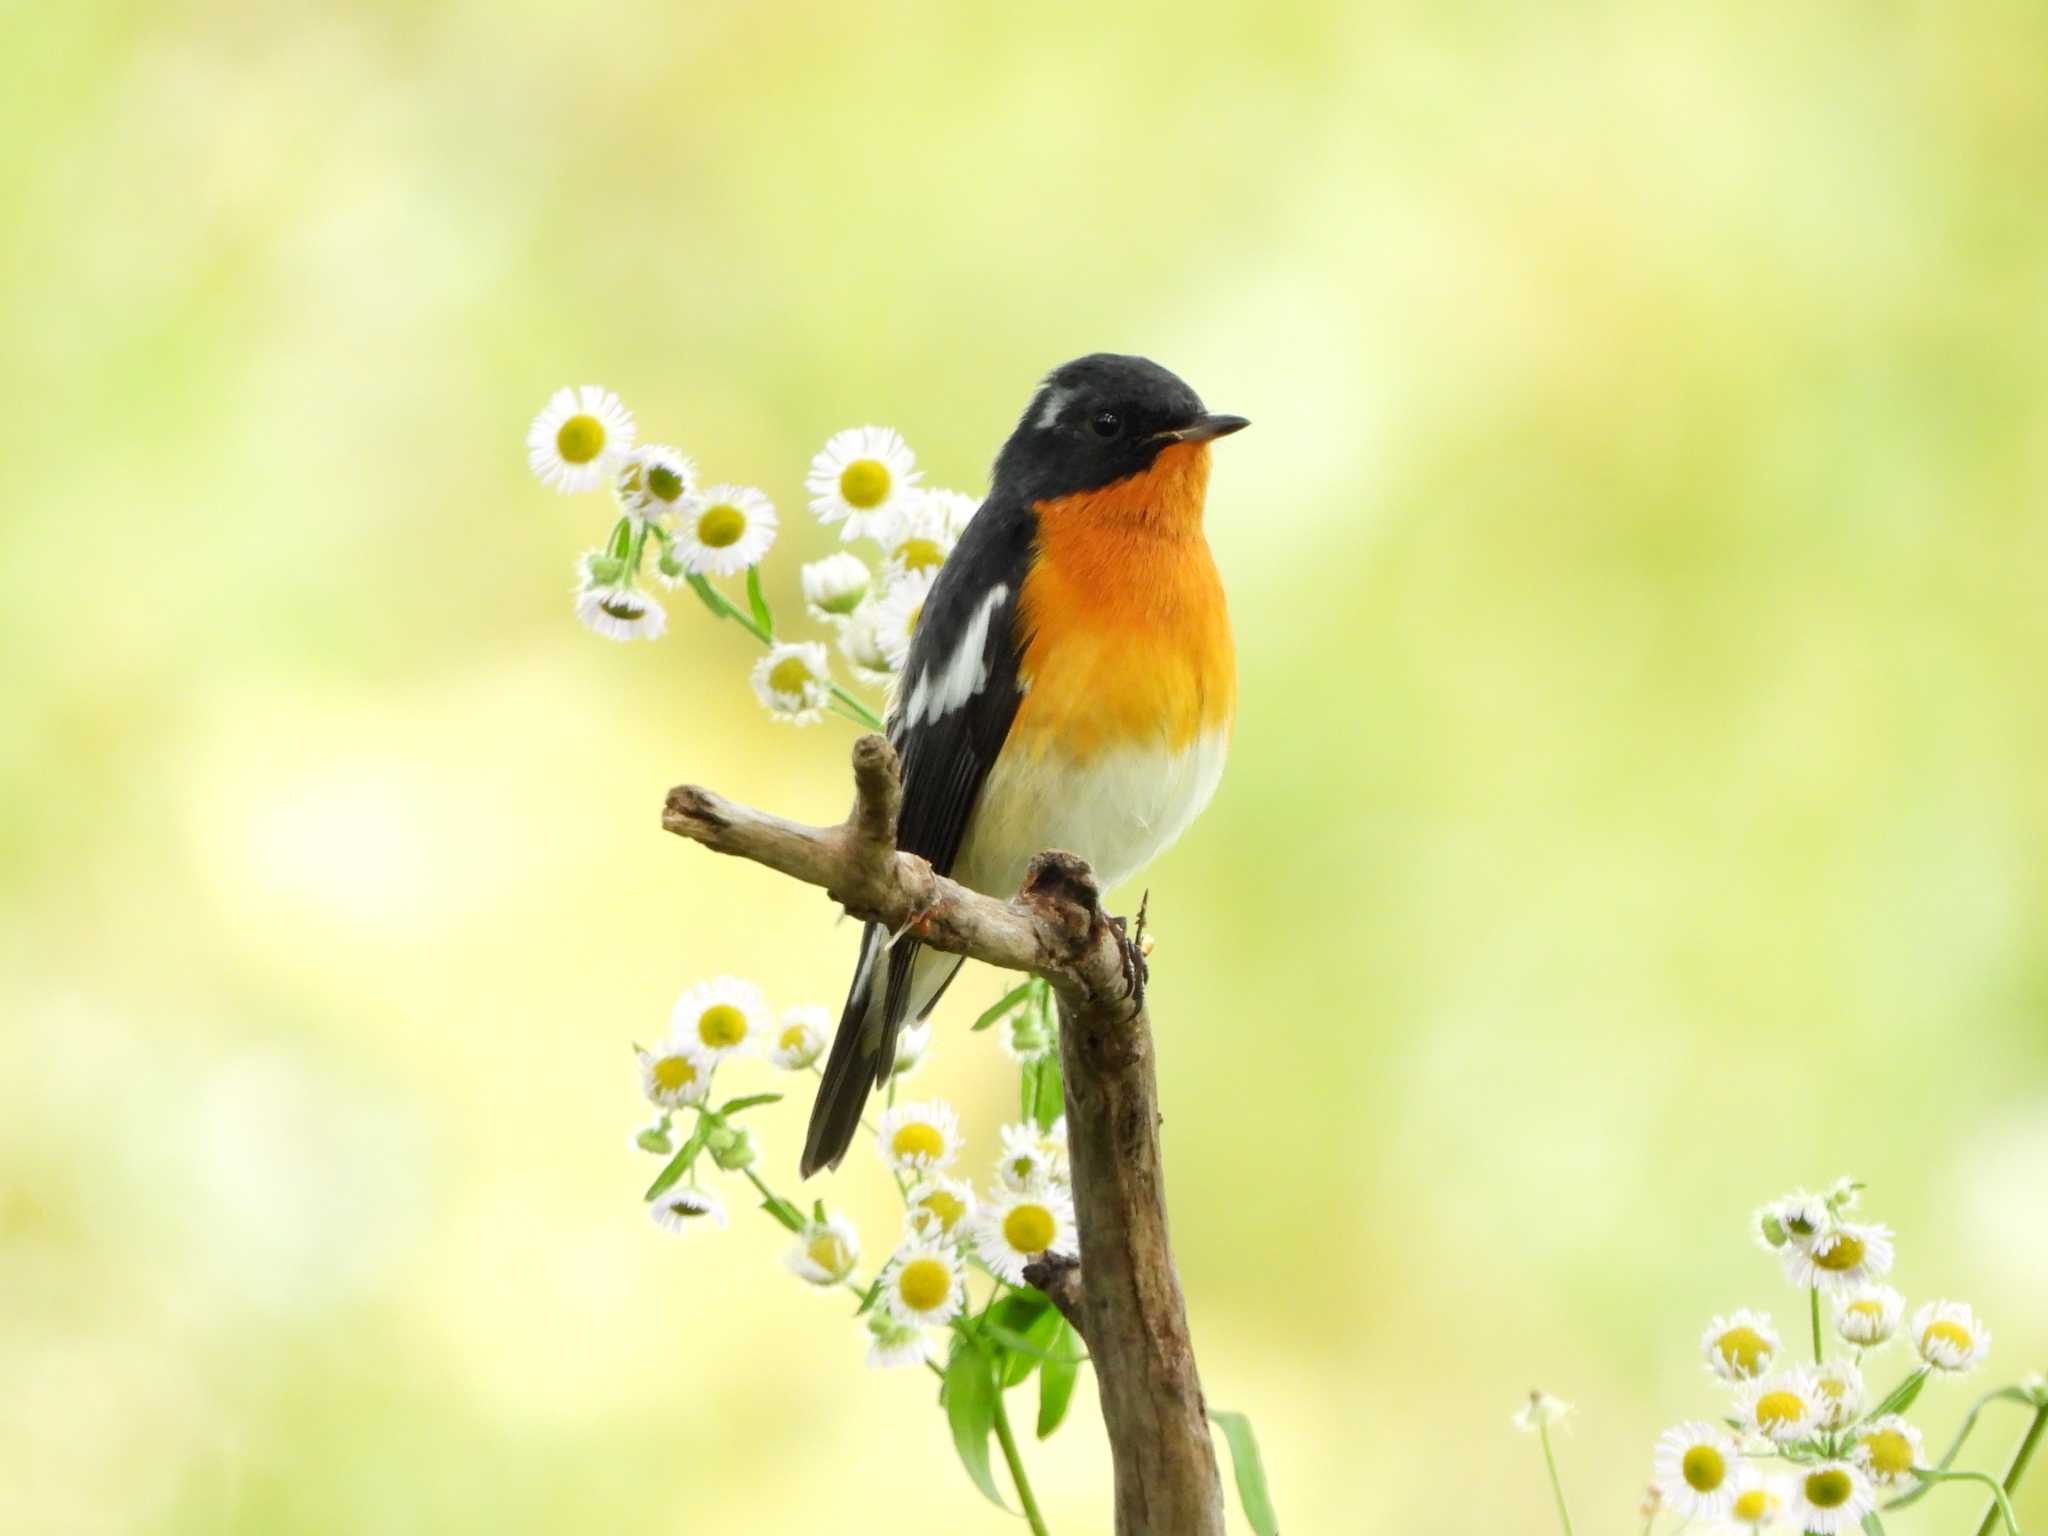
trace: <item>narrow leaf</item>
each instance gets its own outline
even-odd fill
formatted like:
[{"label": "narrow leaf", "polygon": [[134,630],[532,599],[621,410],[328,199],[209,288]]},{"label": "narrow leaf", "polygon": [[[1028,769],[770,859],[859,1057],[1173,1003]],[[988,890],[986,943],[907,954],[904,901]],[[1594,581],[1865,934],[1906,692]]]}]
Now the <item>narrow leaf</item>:
[{"label": "narrow leaf", "polygon": [[645,1191],[642,1199],[652,1202],[685,1176],[706,1143],[712,1122],[700,1115],[696,1127],[688,1139]]},{"label": "narrow leaf", "polygon": [[1050,1344],[1064,1321],[1042,1294],[1024,1293],[1008,1297],[993,1310],[986,1325],[989,1333],[1003,1346],[1000,1374],[1003,1390],[1022,1384],[1048,1355]]},{"label": "narrow leaf", "polygon": [[1079,1361],[1071,1328],[1062,1317],[1047,1358],[1040,1369],[1039,1406],[1036,1432],[1040,1441],[1050,1437],[1064,1420],[1079,1377]]},{"label": "narrow leaf", "polygon": [[611,558],[623,561],[630,557],[633,547],[633,532],[631,520],[622,516],[615,524],[608,541],[608,553]]},{"label": "narrow leaf", "polygon": [[769,1195],[763,1202],[761,1208],[792,1232],[800,1232],[804,1225],[802,1214],[787,1200],[779,1196]]},{"label": "narrow leaf", "polygon": [[973,1339],[956,1337],[944,1378],[943,1394],[948,1422],[960,1460],[974,1483],[991,1502],[1008,1511],[993,1478],[989,1444],[993,1429],[998,1394],[989,1357]]},{"label": "narrow leaf", "polygon": [[1257,1536],[1278,1536],[1279,1526],[1271,1502],[1261,1460],[1251,1425],[1247,1417],[1241,1413],[1211,1411],[1208,1417],[1223,1433],[1231,1455],[1237,1488],[1247,1519]]},{"label": "narrow leaf", "polygon": [[987,1029],[1010,1012],[1030,994],[1033,983],[1028,980],[1003,995],[999,1000],[982,1013],[971,1027],[971,1033]]},{"label": "narrow leaf", "polygon": [[1054,1122],[1064,1114],[1063,1085],[1059,1051],[1054,1049],[1048,1051],[1035,1065],[1038,1077],[1035,1110],[1035,1120],[1041,1132],[1049,1132]]},{"label": "narrow leaf", "polygon": [[772,616],[760,586],[759,569],[758,565],[747,568],[746,589],[749,604],[754,620],[767,637],[773,638],[774,630]]},{"label": "narrow leaf", "polygon": [[781,1101],[784,1095],[777,1093],[760,1093],[733,1099],[720,1108],[718,1113],[726,1117],[743,1110]]},{"label": "narrow leaf", "polygon": [[709,611],[717,618],[724,619],[733,612],[730,606],[701,573],[693,572],[687,576],[687,582]]},{"label": "narrow leaf", "polygon": [[863,1316],[873,1308],[879,1297],[883,1281],[883,1273],[879,1272],[864,1295],[855,1315],[856,1317]]},{"label": "narrow leaf", "polygon": [[1874,1511],[1864,1516],[1861,1524],[1866,1536],[1885,1536],[1885,1528],[1877,1513]]}]

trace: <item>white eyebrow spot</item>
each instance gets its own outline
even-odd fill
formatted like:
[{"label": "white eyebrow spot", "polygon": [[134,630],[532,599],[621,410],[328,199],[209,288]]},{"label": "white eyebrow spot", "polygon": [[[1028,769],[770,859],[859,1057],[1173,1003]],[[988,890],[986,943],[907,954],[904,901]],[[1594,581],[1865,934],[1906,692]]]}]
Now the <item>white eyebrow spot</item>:
[{"label": "white eyebrow spot", "polygon": [[921,674],[910,695],[905,717],[914,727],[923,717],[934,723],[963,706],[988,683],[989,671],[986,656],[988,633],[995,614],[1010,592],[1006,584],[998,584],[982,599],[949,657],[940,666],[928,668]]},{"label": "white eyebrow spot", "polygon": [[1040,429],[1049,429],[1056,425],[1061,412],[1071,398],[1071,392],[1048,385],[1040,396],[1041,406],[1033,424]]}]

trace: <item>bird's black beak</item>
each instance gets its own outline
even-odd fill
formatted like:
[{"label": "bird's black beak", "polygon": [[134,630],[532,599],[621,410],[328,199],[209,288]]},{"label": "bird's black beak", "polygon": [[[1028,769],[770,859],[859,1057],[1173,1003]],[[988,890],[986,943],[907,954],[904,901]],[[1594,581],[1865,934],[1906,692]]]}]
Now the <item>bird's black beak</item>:
[{"label": "bird's black beak", "polygon": [[1155,434],[1155,440],[1166,442],[1204,442],[1232,434],[1250,425],[1249,419],[1240,416],[1224,414],[1206,414],[1181,427],[1165,430]]}]

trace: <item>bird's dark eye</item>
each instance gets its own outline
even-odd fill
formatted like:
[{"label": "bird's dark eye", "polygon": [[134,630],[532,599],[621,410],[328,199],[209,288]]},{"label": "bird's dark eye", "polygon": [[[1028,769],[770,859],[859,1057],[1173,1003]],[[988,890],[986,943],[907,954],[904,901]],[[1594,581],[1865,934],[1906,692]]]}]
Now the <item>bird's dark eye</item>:
[{"label": "bird's dark eye", "polygon": [[1098,437],[1106,440],[1113,439],[1120,435],[1123,425],[1121,417],[1114,412],[1104,411],[1094,416],[1090,424],[1092,430]]}]

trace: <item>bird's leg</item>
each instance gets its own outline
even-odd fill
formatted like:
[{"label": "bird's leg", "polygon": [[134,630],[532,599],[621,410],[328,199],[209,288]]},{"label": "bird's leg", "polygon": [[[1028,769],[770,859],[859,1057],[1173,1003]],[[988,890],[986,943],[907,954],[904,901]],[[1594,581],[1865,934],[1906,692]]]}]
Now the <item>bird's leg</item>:
[{"label": "bird's leg", "polygon": [[1145,904],[1142,900],[1134,931],[1126,919],[1120,916],[1109,917],[1108,921],[1117,938],[1122,965],[1126,997],[1132,999],[1137,1007],[1142,1009],[1145,1003],[1145,990],[1149,977],[1149,967],[1144,952]]}]

